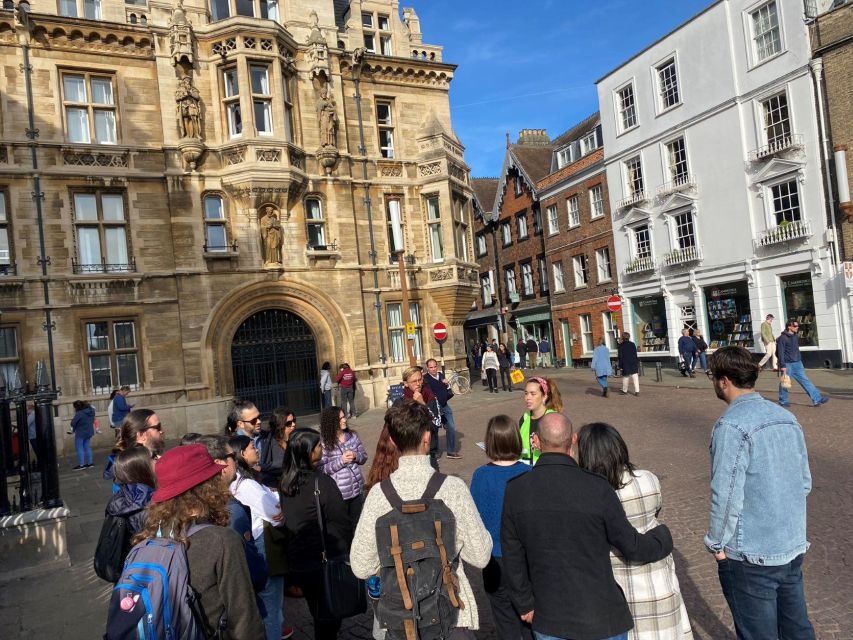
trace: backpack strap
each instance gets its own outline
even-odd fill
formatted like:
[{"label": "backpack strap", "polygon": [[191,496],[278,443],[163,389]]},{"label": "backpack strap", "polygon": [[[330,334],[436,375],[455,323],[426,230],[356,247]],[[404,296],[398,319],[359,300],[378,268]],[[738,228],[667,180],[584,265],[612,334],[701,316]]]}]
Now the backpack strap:
[{"label": "backpack strap", "polygon": [[447,476],[436,471],[431,477],[424,492],[422,499],[433,500]]},{"label": "backpack strap", "polygon": [[436,535],[436,542],[439,552],[442,565],[442,579],[448,590],[448,596],[453,607],[459,609],[464,609],[464,605],[457,599],[455,591],[456,587],[452,570],[449,564],[446,549],[442,536],[442,522],[435,519],[434,524]]},{"label": "backpack strap", "polygon": [[402,547],[400,543],[398,526],[394,524],[390,526],[391,546],[389,550],[393,558],[397,578],[403,600],[404,606],[406,610],[412,610],[413,605],[402,563]]},{"label": "backpack strap", "polygon": [[400,510],[402,509],[403,501],[392,484],[390,478],[388,478],[379,483],[383,493],[393,509]]},{"label": "backpack strap", "polygon": [[190,537],[199,531],[205,528],[212,526],[214,526],[209,523],[194,523],[188,527],[186,534],[188,538]]}]

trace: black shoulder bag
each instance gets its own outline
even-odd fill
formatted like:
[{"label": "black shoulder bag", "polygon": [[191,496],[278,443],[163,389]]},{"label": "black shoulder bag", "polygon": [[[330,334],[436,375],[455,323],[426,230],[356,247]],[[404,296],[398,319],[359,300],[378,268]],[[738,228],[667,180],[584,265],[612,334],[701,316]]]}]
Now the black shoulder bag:
[{"label": "black shoulder bag", "polygon": [[339,619],[350,617],[364,613],[367,609],[366,587],[364,581],[355,577],[350,566],[348,557],[329,558],[327,554],[325,536],[325,528],[320,499],[319,478],[315,475],[314,488],[314,494],[322,548],[322,568],[323,592],[318,603],[317,617],[322,620]]}]

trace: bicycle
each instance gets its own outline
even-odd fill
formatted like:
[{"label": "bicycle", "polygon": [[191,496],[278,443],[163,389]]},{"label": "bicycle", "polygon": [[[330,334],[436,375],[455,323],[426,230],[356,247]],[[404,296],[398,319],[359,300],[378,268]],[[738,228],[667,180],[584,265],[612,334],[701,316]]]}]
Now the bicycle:
[{"label": "bicycle", "polygon": [[450,370],[448,374],[448,379],[450,387],[454,394],[463,395],[469,393],[471,390],[470,380],[465,376],[454,370]]}]

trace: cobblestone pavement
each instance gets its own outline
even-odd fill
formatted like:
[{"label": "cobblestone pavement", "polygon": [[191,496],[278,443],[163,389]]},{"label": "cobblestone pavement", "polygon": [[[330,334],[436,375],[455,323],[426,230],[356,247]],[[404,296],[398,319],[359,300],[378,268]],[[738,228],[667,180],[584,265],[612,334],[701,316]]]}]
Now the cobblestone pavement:
[{"label": "cobblestone pavement", "polygon": [[[654,369],[641,380],[641,396],[620,396],[617,387],[608,399],[601,398],[591,373],[587,370],[536,370],[558,379],[567,410],[576,427],[593,420],[609,421],[621,430],[639,467],[653,470],[661,479],[664,502],[661,518],[673,531],[677,571],[697,639],[722,640],[734,638],[730,615],[721,594],[714,562],[702,545],[708,510],[708,440],[711,425],[726,406],[716,398],[704,376],[686,380],[673,371],[664,371],[662,382],[654,382]],[[853,376],[850,372],[809,371],[813,381],[832,396],[832,403],[813,409],[798,388],[792,397],[792,409],[805,428],[814,483],[809,502],[809,538],[812,544],[804,565],[807,599],[818,638],[825,640],[853,639],[853,573],[850,568],[851,526],[853,519],[853,476],[850,461],[853,451]],[[110,587],[93,575],[91,560],[110,488],[97,471],[71,472],[72,460],[62,462],[62,493],[73,514],[67,525],[72,566],[65,571],[5,584],[0,589],[0,626],[3,638],[74,640],[101,637]],[[442,471],[468,479],[475,468],[487,460],[475,443],[482,439],[488,417],[501,412],[518,417],[523,410],[522,392],[489,394],[477,382],[471,395],[454,397],[452,404],[460,432],[463,460],[440,459]],[[314,636],[304,601],[286,600],[285,610],[288,623],[297,627],[296,639],[307,640]],[[363,414],[353,422],[371,453],[381,427],[383,411],[375,410]],[[478,572],[467,570],[476,591],[482,626],[478,638],[496,638]],[[364,616],[345,621],[340,639],[370,639],[370,620]],[[759,389],[774,399],[775,377],[769,372],[759,379]],[[567,607],[571,605],[571,594],[566,594]]]}]

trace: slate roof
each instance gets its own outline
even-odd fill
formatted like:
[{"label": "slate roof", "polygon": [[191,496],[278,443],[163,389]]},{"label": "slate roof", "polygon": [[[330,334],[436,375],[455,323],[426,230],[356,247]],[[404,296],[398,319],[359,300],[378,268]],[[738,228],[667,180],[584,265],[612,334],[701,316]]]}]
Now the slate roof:
[{"label": "slate roof", "polygon": [[475,197],[482,211],[486,214],[491,213],[493,209],[497,192],[498,186],[501,181],[497,178],[474,178],[471,182]]},{"label": "slate roof", "polygon": [[600,112],[595,112],[582,121],[554,139],[553,144],[555,150],[576,139],[580,138],[585,134],[591,131],[596,127],[600,120]]},{"label": "slate roof", "polygon": [[554,147],[551,145],[539,145],[511,144],[510,151],[523,171],[533,183],[534,189],[536,182],[550,173],[551,160]]}]

